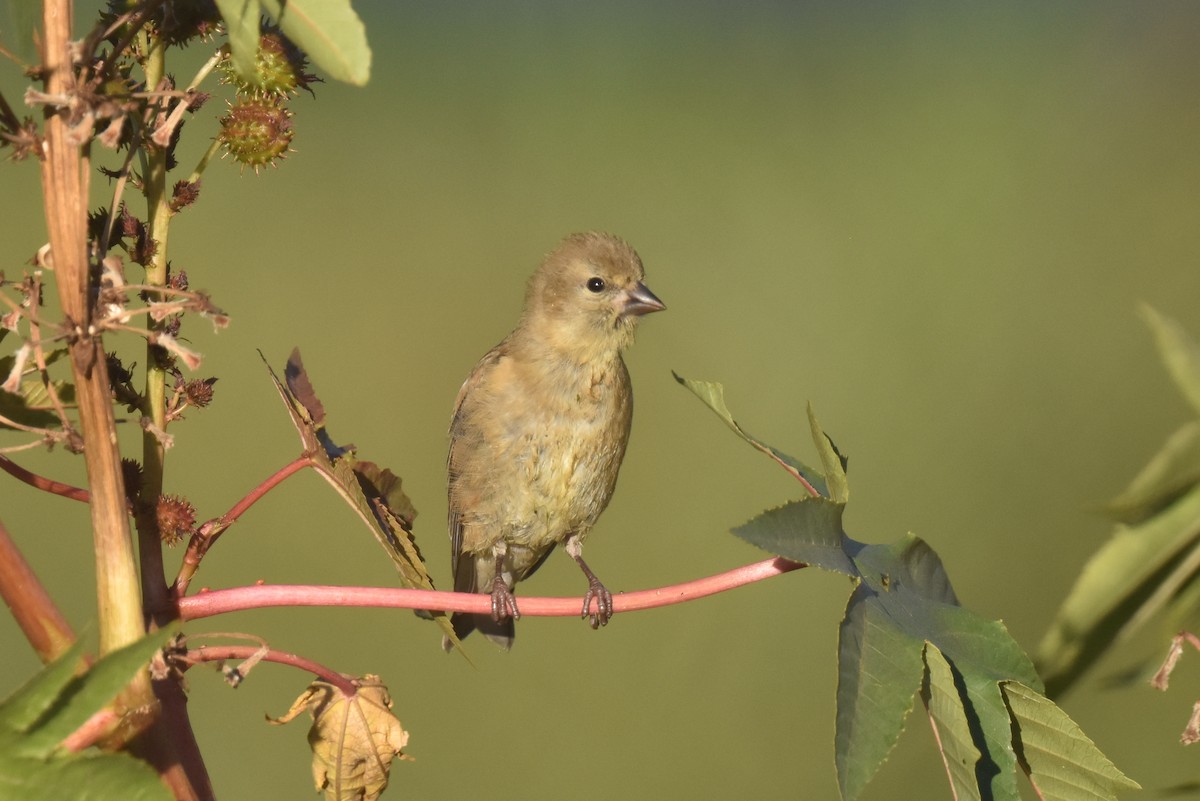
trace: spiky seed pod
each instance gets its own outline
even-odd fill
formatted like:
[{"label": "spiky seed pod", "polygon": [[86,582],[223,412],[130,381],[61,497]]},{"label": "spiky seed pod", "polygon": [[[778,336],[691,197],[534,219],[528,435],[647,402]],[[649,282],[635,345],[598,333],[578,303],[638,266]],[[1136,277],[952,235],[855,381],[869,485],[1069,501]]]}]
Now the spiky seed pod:
[{"label": "spiky seed pod", "polygon": [[203,408],[211,403],[213,396],[213,385],[218,379],[214,378],[198,379],[187,381],[184,386],[184,392],[190,405],[194,407]]},{"label": "spiky seed pod", "polygon": [[221,130],[218,137],[227,151],[235,160],[256,170],[263,165],[272,164],[286,156],[294,134],[291,124],[292,113],[285,108],[282,98],[260,95],[239,96],[230,106],[228,113],[220,120]]},{"label": "spiky seed pod", "polygon": [[186,535],[190,535],[194,529],[196,518],[196,509],[185,499],[178,496],[160,496],[157,503],[156,514],[161,540],[168,545],[175,545]]},{"label": "spiky seed pod", "polygon": [[225,75],[224,82],[236,86],[239,94],[263,94],[285,96],[295,93],[301,88],[306,88],[316,77],[304,71],[308,63],[305,54],[276,29],[268,29],[261,34],[255,58],[255,73],[248,78],[242,76],[234,66],[231,59],[226,59],[219,65]]}]

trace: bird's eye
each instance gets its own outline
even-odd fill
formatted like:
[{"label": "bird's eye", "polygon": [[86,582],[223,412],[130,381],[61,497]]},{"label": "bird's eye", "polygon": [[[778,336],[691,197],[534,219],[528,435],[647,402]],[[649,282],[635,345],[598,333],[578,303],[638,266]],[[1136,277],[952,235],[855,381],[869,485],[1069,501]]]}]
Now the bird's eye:
[{"label": "bird's eye", "polygon": [[588,290],[594,293],[598,293],[604,290],[605,286],[605,282],[602,278],[596,277],[592,277],[587,281],[586,286]]}]

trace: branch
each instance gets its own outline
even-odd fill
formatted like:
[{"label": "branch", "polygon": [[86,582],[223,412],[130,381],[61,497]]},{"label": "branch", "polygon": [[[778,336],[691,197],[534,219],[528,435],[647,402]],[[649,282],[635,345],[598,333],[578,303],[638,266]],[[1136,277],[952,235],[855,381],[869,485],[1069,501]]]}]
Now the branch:
[{"label": "branch", "polygon": [[11,475],[34,488],[82,502],[90,502],[90,495],[87,490],[52,480],[33,473],[18,465],[3,455],[0,455],[0,468]]},{"label": "branch", "polygon": [[[325,607],[396,608],[489,614],[491,610],[491,597],[485,594],[387,588],[293,585],[257,585],[230,589],[206,591],[177,601],[180,619],[186,621],[237,611],[270,607]],[[803,568],[808,565],[779,558],[772,558],[711,576],[662,588],[613,594],[613,612],[631,612],[687,602]],[[581,616],[580,597],[521,597],[519,603],[522,616]]]},{"label": "branch", "polygon": [[[345,676],[321,664],[292,653],[250,646],[202,646],[188,650],[181,660],[191,665],[209,661],[242,660],[266,661],[292,666],[313,674],[337,687],[347,696],[353,696],[357,691],[357,687]],[[242,678],[248,670],[239,670],[239,674]]]},{"label": "branch", "polygon": [[313,459],[308,456],[302,456],[279,470],[257,486],[222,516],[203,524],[190,540],[177,576],[170,590],[175,597],[184,595],[192,578],[198,569],[203,558],[222,533],[238,520],[246,511],[271,490],[287,478],[305,468],[314,465]]}]

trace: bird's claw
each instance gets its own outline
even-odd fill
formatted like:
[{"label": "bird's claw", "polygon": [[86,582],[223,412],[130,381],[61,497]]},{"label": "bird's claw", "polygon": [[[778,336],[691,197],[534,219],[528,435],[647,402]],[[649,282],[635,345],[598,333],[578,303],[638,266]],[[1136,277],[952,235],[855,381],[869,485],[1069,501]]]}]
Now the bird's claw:
[{"label": "bird's claw", "polygon": [[503,579],[498,576],[494,579],[491,595],[491,617],[498,623],[509,617],[518,621],[521,616],[514,595]]},{"label": "bird's claw", "polygon": [[[596,629],[607,625],[612,616],[613,610],[613,602],[612,595],[602,583],[593,577],[589,582],[589,588],[583,599],[581,618],[589,620],[591,628]],[[594,599],[596,603],[596,613],[591,613],[590,608]]]}]

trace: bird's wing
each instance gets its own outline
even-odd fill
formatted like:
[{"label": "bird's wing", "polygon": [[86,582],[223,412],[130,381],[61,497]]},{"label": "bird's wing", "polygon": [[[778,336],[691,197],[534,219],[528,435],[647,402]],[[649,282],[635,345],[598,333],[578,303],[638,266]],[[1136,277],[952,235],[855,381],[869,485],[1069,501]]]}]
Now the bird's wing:
[{"label": "bird's wing", "polygon": [[460,388],[456,400],[449,430],[450,444],[447,459],[448,481],[448,528],[451,544],[451,565],[455,580],[455,591],[473,592],[475,580],[474,558],[461,559],[463,542],[463,499],[459,480],[461,467],[457,462],[463,455],[464,433],[464,410],[470,403],[471,390],[481,384],[503,355],[501,343],[482,357]]}]

